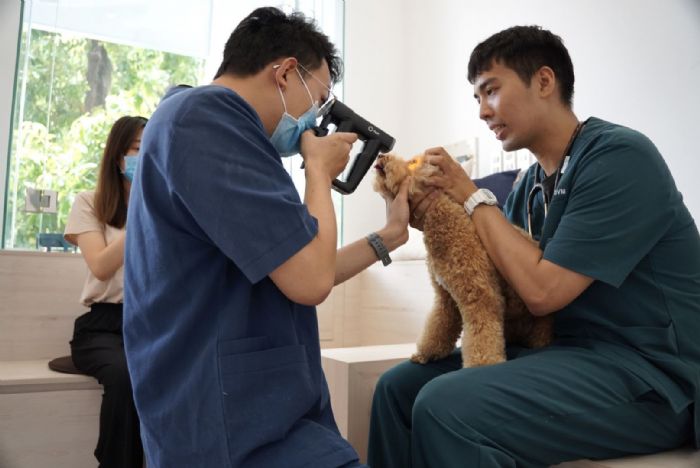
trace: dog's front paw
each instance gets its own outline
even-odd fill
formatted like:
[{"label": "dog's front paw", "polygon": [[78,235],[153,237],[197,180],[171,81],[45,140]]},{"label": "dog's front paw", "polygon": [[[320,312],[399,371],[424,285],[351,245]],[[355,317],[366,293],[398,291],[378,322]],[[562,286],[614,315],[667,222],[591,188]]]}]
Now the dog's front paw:
[{"label": "dog's front paw", "polygon": [[420,364],[425,364],[429,362],[430,358],[427,356],[419,352],[417,352],[412,355],[410,359],[411,361],[412,362]]},{"label": "dog's front paw", "polygon": [[449,356],[452,350],[445,351],[439,350],[435,350],[431,349],[427,351],[419,349],[418,351],[411,356],[410,360],[415,363],[425,364],[429,362],[443,359]]}]

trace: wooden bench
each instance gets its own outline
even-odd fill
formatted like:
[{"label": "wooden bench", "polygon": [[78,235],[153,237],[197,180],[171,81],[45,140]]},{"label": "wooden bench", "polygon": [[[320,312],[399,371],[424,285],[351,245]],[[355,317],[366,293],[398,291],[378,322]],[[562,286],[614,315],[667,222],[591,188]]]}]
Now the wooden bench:
[{"label": "wooden bench", "polygon": [[98,435],[99,413],[102,391],[101,387],[92,377],[54,372],[47,367],[50,359],[70,354],[69,341],[72,335],[74,319],[85,310],[78,302],[85,275],[85,262],[80,254],[0,251],[0,468],[26,468],[41,467],[64,468],[94,468],[97,463],[93,455]]},{"label": "wooden bench", "polygon": [[4,468],[48,467],[57,468],[94,468],[96,461],[92,453],[97,442],[99,414],[102,391],[101,386],[92,378],[84,375],[64,374],[50,370],[46,359],[30,360],[0,361],[0,450],[0,465]]}]

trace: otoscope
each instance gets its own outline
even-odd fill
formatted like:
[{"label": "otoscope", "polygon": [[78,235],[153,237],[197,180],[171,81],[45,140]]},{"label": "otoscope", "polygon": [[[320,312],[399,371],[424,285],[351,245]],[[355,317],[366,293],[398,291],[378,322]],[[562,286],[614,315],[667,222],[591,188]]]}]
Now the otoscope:
[{"label": "otoscope", "polygon": [[359,139],[364,142],[362,150],[355,158],[346,181],[335,179],[332,184],[334,189],[340,193],[346,195],[352,193],[357,187],[372,165],[379,153],[385,153],[391,151],[395,143],[395,139],[357,114],[347,106],[337,99],[328,104],[319,126],[313,129],[317,136],[325,136],[329,133],[328,124],[335,124],[337,132],[352,132],[357,134]]}]

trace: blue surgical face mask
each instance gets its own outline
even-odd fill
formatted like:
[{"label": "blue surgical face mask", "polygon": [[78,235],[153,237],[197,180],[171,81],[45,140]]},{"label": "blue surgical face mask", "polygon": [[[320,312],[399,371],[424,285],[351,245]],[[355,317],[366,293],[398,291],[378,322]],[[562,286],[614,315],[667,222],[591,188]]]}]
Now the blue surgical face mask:
[{"label": "blue surgical face mask", "polygon": [[300,153],[300,139],[303,132],[315,126],[318,112],[318,106],[314,103],[309,89],[298,70],[296,70],[309,95],[311,102],[311,107],[297,119],[290,115],[287,111],[285,100],[278,83],[278,90],[282,99],[284,109],[284,113],[270,138],[271,142],[282,158],[294,155]]},{"label": "blue surgical face mask", "polygon": [[130,182],[132,182],[138,163],[139,155],[125,155],[124,160],[125,166],[122,172],[126,179]]}]

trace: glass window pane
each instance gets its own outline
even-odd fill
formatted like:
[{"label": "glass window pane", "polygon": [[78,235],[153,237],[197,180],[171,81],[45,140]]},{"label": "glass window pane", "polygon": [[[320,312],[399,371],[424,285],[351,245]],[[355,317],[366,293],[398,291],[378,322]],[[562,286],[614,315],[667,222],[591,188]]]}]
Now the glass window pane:
[{"label": "glass window pane", "polygon": [[[235,7],[212,1],[154,0],[145,4],[129,0],[117,4],[110,0],[28,0],[23,3],[23,18],[15,93],[3,236],[3,247],[14,249],[39,249],[40,239],[48,244],[60,237],[76,193],[95,188],[98,167],[107,134],[113,122],[123,115],[140,115],[149,118],[168,86],[182,83],[196,85],[210,82],[209,70],[218,68],[221,53],[209,49],[210,43],[223,49],[224,44],[213,41],[213,31],[226,31],[226,39],[233,25],[264,2],[246,0],[245,12],[237,2],[235,9],[240,18],[231,23],[231,16],[216,12]],[[285,0],[281,5],[288,11],[295,8],[314,18],[343,54],[343,0],[324,1],[301,1]],[[28,189],[57,192],[56,212],[39,211],[25,206]],[[303,198],[305,182],[300,156],[284,162]],[[342,219],[342,196],[333,193],[340,233]],[[336,93],[342,100],[342,87],[336,86]]]},{"label": "glass window pane", "polygon": [[[96,40],[76,33],[45,31],[25,22],[20,55],[20,68],[16,85],[18,98],[12,137],[11,161],[7,191],[6,220],[4,244],[6,248],[34,249],[39,247],[40,234],[62,233],[75,195],[82,191],[95,189],[97,170],[108,132],[113,122],[123,115],[137,115],[150,116],[168,86],[180,83],[199,83],[204,60],[156,50]],[[52,190],[58,193],[57,213],[28,211],[25,206],[26,188]]]}]

